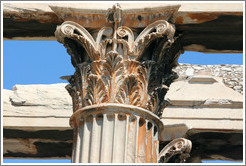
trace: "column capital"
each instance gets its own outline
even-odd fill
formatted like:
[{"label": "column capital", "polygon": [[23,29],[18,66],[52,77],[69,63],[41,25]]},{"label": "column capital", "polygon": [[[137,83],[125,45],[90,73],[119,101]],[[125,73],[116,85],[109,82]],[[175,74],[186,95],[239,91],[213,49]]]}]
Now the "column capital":
[{"label": "column capital", "polygon": [[71,83],[66,87],[73,99],[74,105],[74,111],[86,106],[104,103],[117,103],[133,105],[144,108],[160,116],[164,108],[168,103],[164,98],[172,81],[177,78],[177,74],[171,70],[176,66],[179,55],[183,52],[178,42],[179,37],[175,36],[175,28],[174,24],[170,23],[166,20],[159,20],[152,23],[145,28],[140,33],[125,26],[121,25],[122,10],[119,5],[115,5],[112,9],[109,9],[106,16],[111,25],[107,27],[102,27],[97,33],[96,38],[81,25],[75,22],[69,21],[65,21],[62,25],[57,27],[55,34],[59,42],[64,44],[71,56],[72,63],[76,70],[73,76],[66,77],[62,77]]},{"label": "column capital", "polygon": [[[135,28],[130,28],[123,25],[124,12],[118,4],[105,12],[105,16],[106,22],[105,26],[93,31],[86,29],[78,23],[71,21],[65,21],[62,25],[58,26],[55,33],[57,40],[65,46],[71,56],[71,60],[75,70],[74,75],[62,77],[70,82],[66,87],[72,98],[73,102],[73,109],[74,113],[70,119],[70,123],[75,132],[72,162],[135,162],[140,163],[157,162],[159,154],[159,133],[163,128],[163,124],[160,119],[163,109],[167,106],[168,101],[164,99],[170,85],[178,76],[172,69],[177,65],[177,61],[179,56],[183,51],[179,41],[180,37],[175,32],[175,26],[171,22],[174,10],[171,10],[168,6],[168,11],[165,15],[164,19],[156,20],[151,23],[143,29]],[[109,154],[103,154],[106,149]],[[90,139],[91,143],[87,143]]]}]

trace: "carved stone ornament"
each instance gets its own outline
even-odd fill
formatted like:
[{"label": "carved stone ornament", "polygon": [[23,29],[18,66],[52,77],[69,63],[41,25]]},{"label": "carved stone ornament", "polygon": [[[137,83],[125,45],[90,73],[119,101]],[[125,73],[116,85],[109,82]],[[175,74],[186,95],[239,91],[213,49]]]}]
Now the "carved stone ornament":
[{"label": "carved stone ornament", "polygon": [[143,29],[134,29],[121,25],[124,13],[118,4],[107,11],[106,18],[107,24],[99,30],[92,30],[88,31],[78,23],[71,21],[65,21],[62,25],[57,27],[55,34],[58,41],[64,44],[71,56],[72,63],[75,68],[74,75],[61,77],[71,82],[66,87],[72,98],[73,102],[73,114],[70,119],[70,124],[74,130],[74,137],[72,157],[72,163],[95,163],[99,162],[126,163],[154,163],[158,162],[159,154],[159,134],[163,129],[163,124],[160,118],[163,110],[167,105],[168,101],[164,99],[170,85],[178,76],[171,69],[177,65],[178,57],[183,51],[179,43],[180,36],[175,35],[175,29],[174,25],[168,22],[170,16],[165,20],[159,20],[152,23]]},{"label": "carved stone ornament", "polygon": [[159,155],[159,163],[184,163],[187,158],[190,157],[189,153],[190,153],[192,146],[191,141],[183,138],[179,138],[172,141],[163,148]]},{"label": "carved stone ornament", "polygon": [[107,21],[113,25],[110,27],[104,27],[99,30],[95,38],[85,28],[77,23],[70,21],[65,21],[62,25],[57,27],[55,34],[57,40],[65,46],[71,56],[72,63],[76,70],[74,75],[61,77],[71,82],[66,88],[72,97],[73,101],[73,108],[74,112],[77,110],[90,105],[94,105],[104,103],[116,103],[137,106],[148,110],[161,117],[163,109],[167,106],[168,102],[164,98],[171,83],[177,78],[177,74],[171,70],[176,66],[179,55],[183,52],[178,41],[180,37],[175,36],[175,29],[174,25],[165,20],[155,21],[144,29],[138,35],[139,29],[130,30],[132,29],[121,25],[122,9],[117,5],[108,11],[107,16]]}]

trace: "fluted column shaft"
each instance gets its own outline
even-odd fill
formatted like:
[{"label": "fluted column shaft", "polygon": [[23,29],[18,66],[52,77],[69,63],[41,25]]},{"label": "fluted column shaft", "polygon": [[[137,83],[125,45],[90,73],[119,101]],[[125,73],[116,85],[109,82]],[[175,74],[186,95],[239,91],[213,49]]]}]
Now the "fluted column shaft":
[{"label": "fluted column shaft", "polygon": [[72,162],[77,163],[127,163],[156,163],[158,158],[158,143],[159,128],[163,128],[162,124],[155,115],[140,108],[118,104],[104,104],[79,110],[71,117],[71,124],[75,129],[77,131],[75,135]]}]

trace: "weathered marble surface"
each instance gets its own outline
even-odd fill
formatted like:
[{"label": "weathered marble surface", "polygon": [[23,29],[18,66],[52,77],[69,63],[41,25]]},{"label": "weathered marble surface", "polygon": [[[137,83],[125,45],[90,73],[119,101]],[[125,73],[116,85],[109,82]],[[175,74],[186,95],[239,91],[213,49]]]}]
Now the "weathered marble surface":
[{"label": "weathered marble surface", "polygon": [[209,76],[219,77],[223,78],[223,82],[226,86],[231,88],[236,91],[242,94],[243,94],[243,65],[226,65],[228,64],[220,65],[199,65],[183,64],[179,64],[174,70],[178,73],[179,77],[179,80],[188,79],[195,75],[200,74],[211,75]]},{"label": "weathered marble surface", "polygon": [[66,89],[64,88],[66,84],[64,82],[59,84],[53,84],[47,85],[43,84],[37,85],[15,85],[12,90],[13,91],[4,89],[3,92],[4,93],[3,98],[3,105],[4,103],[3,110],[4,116],[14,116],[18,113],[18,116],[46,116],[48,112],[51,116],[60,117],[58,116],[65,117],[63,116],[69,117],[72,112],[72,108],[71,97],[67,93]]}]

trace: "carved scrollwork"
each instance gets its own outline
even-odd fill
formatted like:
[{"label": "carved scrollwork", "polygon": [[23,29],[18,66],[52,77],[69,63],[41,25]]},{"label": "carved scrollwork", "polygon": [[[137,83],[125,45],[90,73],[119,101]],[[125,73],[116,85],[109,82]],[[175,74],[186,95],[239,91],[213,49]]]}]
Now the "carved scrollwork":
[{"label": "carved scrollwork", "polygon": [[164,20],[160,20],[151,24],[144,29],[138,36],[135,41],[133,51],[136,57],[136,60],[139,60],[141,57],[144,50],[152,41],[165,35],[167,36],[168,42],[172,43],[175,31],[175,27],[171,24]]},{"label": "carved scrollwork", "polygon": [[110,103],[118,103],[135,105],[149,110],[157,115],[161,116],[163,110],[166,106],[168,102],[164,98],[170,84],[177,77],[171,69],[176,66],[177,59],[181,52],[175,50],[180,49],[174,36],[175,30],[175,26],[164,20],[160,20],[153,23],[148,26],[138,35],[136,39],[132,30],[125,26],[121,26],[121,17],[122,13],[119,6],[115,6],[113,9],[108,11],[108,21],[112,23],[112,27],[103,27],[98,31],[96,39],[84,28],[79,24],[69,21],[64,22],[61,26],[58,26],[55,34],[59,42],[63,43],[71,56],[72,62],[76,70],[73,76],[66,79],[71,83],[67,88],[73,99],[74,105],[74,111],[84,106],[107,102]]},{"label": "carved scrollwork", "polygon": [[172,141],[164,147],[161,151],[159,155],[159,163],[167,163],[171,162],[180,163],[184,163],[185,161],[189,156],[190,150],[191,152],[192,145],[191,141],[184,138],[179,138]]},{"label": "carved scrollwork", "polygon": [[[70,21],[67,21],[62,24],[62,25],[57,27],[57,29],[55,33],[55,35],[57,38],[58,42],[60,42],[66,44],[64,40],[65,38],[69,38],[75,40],[77,40],[85,49],[89,56],[92,61],[95,60],[99,59],[100,53],[99,55],[98,47],[96,43],[91,35],[85,28],[78,24],[74,22]],[[68,45],[67,47],[69,47]]]},{"label": "carved scrollwork", "polygon": [[[134,39],[134,35],[131,29],[125,26],[122,26],[118,28],[116,32],[117,32],[118,36],[122,38],[127,37],[127,40],[123,40],[129,45],[129,50],[130,48],[129,52],[132,52],[133,51]],[[122,42],[120,39],[119,40]]]}]

